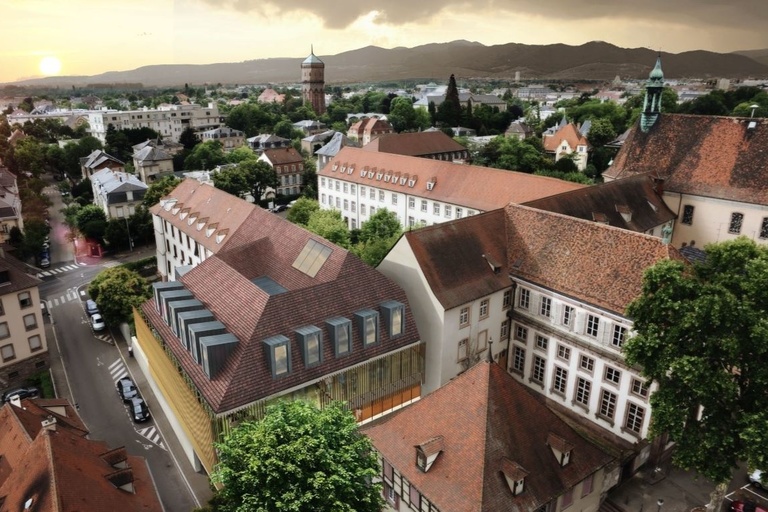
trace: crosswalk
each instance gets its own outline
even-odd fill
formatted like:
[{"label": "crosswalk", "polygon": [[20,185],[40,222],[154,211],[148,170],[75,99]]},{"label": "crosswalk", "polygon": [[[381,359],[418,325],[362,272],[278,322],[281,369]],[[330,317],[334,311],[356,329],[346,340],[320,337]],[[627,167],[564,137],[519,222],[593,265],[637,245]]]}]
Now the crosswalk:
[{"label": "crosswalk", "polygon": [[[162,437],[158,429],[154,425],[139,429],[135,429],[137,433],[155,445],[164,450],[166,449],[162,441]],[[131,377],[122,359],[117,359],[107,367],[114,383],[125,377]]]},{"label": "crosswalk", "polygon": [[39,272],[36,276],[41,279],[45,277],[49,277],[54,275],[79,269],[82,267],[77,264],[70,264],[65,266],[54,268],[49,269],[45,271]]},{"label": "crosswalk", "polygon": [[49,310],[55,307],[74,300],[81,300],[81,298],[86,296],[85,290],[80,290],[79,292],[73,288],[69,288],[66,293],[58,297],[45,299],[45,302],[48,309]]}]

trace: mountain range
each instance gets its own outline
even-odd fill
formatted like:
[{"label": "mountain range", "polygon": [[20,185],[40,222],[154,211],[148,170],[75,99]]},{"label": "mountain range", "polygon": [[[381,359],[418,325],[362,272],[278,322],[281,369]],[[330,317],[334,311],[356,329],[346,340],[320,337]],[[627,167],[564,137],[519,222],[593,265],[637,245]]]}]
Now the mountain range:
[{"label": "mountain range", "polygon": [[[475,42],[461,40],[447,43],[428,44],[411,48],[399,47],[391,49],[370,46],[333,55],[319,56],[325,62],[325,79],[327,84],[413,80],[428,80],[445,81],[453,73],[459,78],[512,80],[518,71],[522,80],[610,80],[615,77],[640,79],[646,77],[655,63],[657,55],[661,55],[665,76],[669,78],[768,78],[768,49],[723,54],[699,50],[675,54],[655,51],[645,48],[623,48],[597,40],[578,46],[561,44],[531,45],[512,43],[488,46]],[[59,76],[16,81],[13,85],[46,86],[84,86],[94,84],[140,83],[147,87],[158,86],[200,85],[206,83],[245,84],[266,84],[295,83],[300,81],[301,58],[267,58],[234,63],[221,63],[198,65],[152,65],[126,71],[113,71],[91,76]]]}]

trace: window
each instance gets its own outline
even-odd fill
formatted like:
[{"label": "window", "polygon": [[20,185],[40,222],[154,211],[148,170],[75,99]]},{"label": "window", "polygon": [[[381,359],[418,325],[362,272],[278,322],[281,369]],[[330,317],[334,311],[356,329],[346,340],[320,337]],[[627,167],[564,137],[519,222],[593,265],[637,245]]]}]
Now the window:
[{"label": "window", "polygon": [[336,203],[336,208],[340,209],[341,207],[341,201],[340,197],[336,197],[335,199]]},{"label": "window", "polygon": [[31,307],[32,303],[31,296],[29,292],[22,292],[18,294],[18,297],[20,308],[24,308]]},{"label": "window", "polygon": [[290,360],[289,339],[281,335],[277,335],[263,341],[265,347],[268,353],[273,377],[281,376],[289,373],[291,368]]},{"label": "window", "polygon": [[306,326],[296,330],[297,339],[302,350],[304,362],[305,366],[310,367],[322,362],[322,332],[317,326]]},{"label": "window", "polygon": [[452,214],[452,206],[450,205],[445,205],[444,210],[444,214],[445,218],[451,218]]},{"label": "window", "polygon": [[[366,188],[365,186],[361,186],[360,189],[360,194],[361,198],[365,198],[366,194]],[[354,190],[353,191],[354,193]]]},{"label": "window", "polygon": [[558,357],[563,360],[568,361],[570,360],[571,349],[568,347],[561,344],[559,344],[558,347]]},{"label": "window", "polygon": [[415,209],[415,198],[413,197],[409,197],[408,204],[409,209]]},{"label": "window", "polygon": [[627,330],[625,327],[618,325],[614,325],[612,343],[616,348],[621,348],[625,339]]},{"label": "window", "polygon": [[548,338],[545,337],[538,334],[537,334],[535,340],[536,338],[536,347],[543,350],[547,350],[548,346]]},{"label": "window", "polygon": [[513,351],[513,361],[512,370],[522,374],[524,372],[525,364],[526,352],[524,348],[518,346],[514,346]]},{"label": "window", "polygon": [[553,380],[553,386],[552,390],[556,393],[563,395],[565,394],[567,383],[568,371],[560,366],[555,366],[555,370]]},{"label": "window", "polygon": [[459,207],[456,207],[455,212],[455,218],[458,219],[462,218],[463,214],[463,209]]},{"label": "window", "polygon": [[619,384],[621,379],[621,371],[617,369],[610,366],[605,367],[604,379],[608,382],[614,383],[615,384]]},{"label": "window", "polygon": [[591,382],[583,377],[578,377],[576,386],[575,399],[576,402],[588,407],[591,391]]},{"label": "window", "polygon": [[482,352],[487,349],[488,333],[487,328],[486,330],[480,331],[477,336],[477,353]]},{"label": "window", "polygon": [[729,227],[728,232],[732,234],[739,234],[741,231],[743,220],[743,214],[738,212],[732,212],[731,219]]},{"label": "window", "polygon": [[361,215],[366,215],[366,206],[365,204],[361,204],[360,207],[360,211]]},{"label": "window", "polygon": [[571,488],[563,494],[561,500],[561,510],[566,508],[572,505],[573,501],[573,488]]},{"label": "window", "polygon": [[540,306],[540,315],[547,317],[550,317],[551,309],[551,298],[547,297],[541,297]]},{"label": "window", "polygon": [[396,206],[398,202],[398,195],[394,193],[392,193],[391,202],[392,205]]},{"label": "window", "polygon": [[488,317],[489,307],[489,299],[483,299],[480,303],[480,308],[479,313],[480,319],[482,319]]},{"label": "window", "polygon": [[[344,193],[348,193],[348,183],[345,182],[343,185],[343,191]],[[295,171],[295,168],[294,170],[292,165],[292,171]]]},{"label": "window", "polygon": [[349,210],[349,200],[345,199],[344,198],[343,204],[343,208],[345,211]]},{"label": "window", "polygon": [[564,326],[571,326],[573,321],[574,315],[574,309],[572,306],[564,305],[563,308],[563,317],[562,322]]},{"label": "window", "polygon": [[326,321],[326,325],[330,334],[334,349],[335,355],[337,357],[349,354],[351,351],[351,322],[349,319],[342,317],[336,317]]},{"label": "window", "polygon": [[378,316],[378,312],[371,309],[366,309],[355,313],[355,317],[360,337],[363,341],[363,345],[367,347],[378,342],[379,337]]},{"label": "window", "polygon": [[354,214],[356,211],[356,203],[355,201],[351,201],[351,210]]},{"label": "window", "polygon": [[12,344],[1,346],[0,350],[0,354],[2,357],[3,362],[11,361],[11,360],[15,359],[15,353],[14,348]]},{"label": "window", "polygon": [[639,434],[641,432],[644,418],[645,410],[644,408],[632,402],[628,402],[627,415],[625,425],[626,429]]},{"label": "window", "polygon": [[682,218],[681,223],[688,225],[692,225],[693,218],[694,214],[694,205],[684,205]]},{"label": "window", "polygon": [[460,317],[459,319],[460,323],[460,327],[464,327],[468,325],[469,323],[469,315],[470,311],[469,307],[463,307],[460,311]]},{"label": "window", "polygon": [[32,352],[36,351],[41,349],[42,347],[41,337],[39,335],[35,335],[29,338],[28,337],[28,342],[31,353]]},{"label": "window", "polygon": [[440,214],[440,204],[438,203],[433,203],[433,213],[435,216],[439,216]]},{"label": "window", "polygon": [[323,193],[321,196],[321,204],[325,204],[326,202],[326,194]]},{"label": "window", "polygon": [[28,331],[37,328],[37,322],[36,315],[34,314],[28,314],[23,317],[24,322],[26,330]]},{"label": "window", "polygon": [[527,342],[528,330],[527,328],[517,324],[516,329],[515,338],[521,341],[526,342]]},{"label": "window", "polygon": [[[335,189],[336,191],[340,191],[340,181],[335,181]],[[278,171],[279,173],[279,170]]]},{"label": "window", "polygon": [[511,290],[505,290],[503,294],[503,300],[502,305],[504,309],[508,309],[511,305]]},{"label": "window", "polygon": [[759,237],[762,239],[768,238],[768,217],[764,217],[762,220]]},{"label": "window", "polygon": [[9,328],[7,322],[3,322],[1,323],[0,324],[0,339],[8,338],[10,335]]},{"label": "window", "polygon": [[519,307],[524,309],[528,309],[530,305],[530,290],[521,288],[519,298]]},{"label": "window", "polygon": [[645,398],[648,396],[648,384],[639,379],[633,377],[632,381],[631,388],[632,393],[638,396]]},{"label": "window", "polygon": [[411,484],[409,494],[409,500],[414,510],[419,510],[421,502],[421,496],[418,490]]},{"label": "window", "polygon": [[613,419],[615,412],[617,398],[616,394],[607,390],[603,390],[601,394],[599,415],[605,418],[609,419]]},{"label": "window", "polygon": [[534,360],[533,365],[531,376],[531,380],[540,384],[543,384],[545,379],[546,365],[546,360],[539,356],[534,356]]},{"label": "window", "polygon": [[594,474],[592,474],[583,480],[582,485],[582,497],[584,497],[588,495],[592,492],[593,486],[593,478]]},{"label": "window", "polygon": [[466,338],[459,341],[458,346],[458,350],[457,361],[460,362],[466,360],[468,356],[468,339]]},{"label": "window", "polygon": [[427,212],[428,203],[427,200],[421,200],[420,206],[420,210],[423,212]]},{"label": "window", "polygon": [[500,338],[501,340],[505,340],[509,339],[510,324],[510,320],[508,319],[504,320],[501,324],[500,333]]},{"label": "window", "polygon": [[324,187],[326,186],[326,179],[325,177],[321,177],[321,186]]},{"label": "window", "polygon": [[600,320],[599,317],[590,314],[588,317],[586,329],[586,334],[593,337],[597,337],[599,328],[599,324]]},{"label": "window", "polygon": [[380,190],[379,193],[379,200],[380,202],[384,202],[385,200],[385,192],[382,190]]},{"label": "window", "polygon": [[375,200],[376,194],[376,193],[375,189],[371,188],[369,191],[369,197],[371,200]]},{"label": "window", "polygon": [[400,335],[404,332],[404,304],[393,300],[381,303],[381,309],[384,319],[385,324],[388,330],[391,339]]},{"label": "window", "polygon": [[580,368],[590,373],[592,373],[594,369],[594,359],[590,357],[585,355],[581,355],[580,360]]}]

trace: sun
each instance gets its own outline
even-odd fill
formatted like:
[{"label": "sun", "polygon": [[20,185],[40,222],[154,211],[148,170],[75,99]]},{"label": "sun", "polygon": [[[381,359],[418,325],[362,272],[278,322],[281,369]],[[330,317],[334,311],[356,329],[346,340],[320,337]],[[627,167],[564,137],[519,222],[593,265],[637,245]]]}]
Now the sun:
[{"label": "sun", "polygon": [[57,57],[53,56],[46,56],[40,61],[39,68],[42,73],[47,76],[53,75],[57,75],[61,69],[61,61]]}]

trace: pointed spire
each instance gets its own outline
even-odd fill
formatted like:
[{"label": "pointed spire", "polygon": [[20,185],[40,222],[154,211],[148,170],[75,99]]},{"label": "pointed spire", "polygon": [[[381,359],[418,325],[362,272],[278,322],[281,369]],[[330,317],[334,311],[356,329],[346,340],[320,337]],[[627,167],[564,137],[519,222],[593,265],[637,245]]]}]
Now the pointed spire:
[{"label": "pointed spire", "polygon": [[313,44],[311,44],[311,52],[310,52],[312,56],[314,53],[313,48]]},{"label": "pointed spire", "polygon": [[661,101],[664,84],[664,77],[661,65],[661,55],[659,52],[654,68],[650,73],[646,85],[646,89],[643,107],[640,120],[640,127],[643,132],[648,132],[655,122],[661,112]]},{"label": "pointed spire", "polygon": [[493,362],[493,358],[492,347],[493,341],[492,336],[491,336],[488,341],[489,347],[488,345],[487,362],[491,363]]}]

